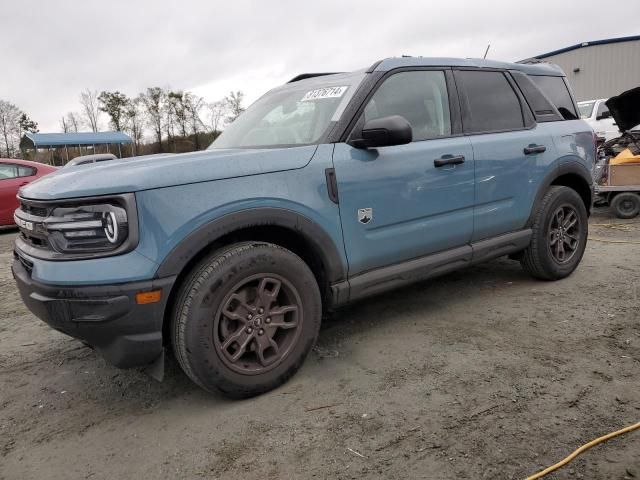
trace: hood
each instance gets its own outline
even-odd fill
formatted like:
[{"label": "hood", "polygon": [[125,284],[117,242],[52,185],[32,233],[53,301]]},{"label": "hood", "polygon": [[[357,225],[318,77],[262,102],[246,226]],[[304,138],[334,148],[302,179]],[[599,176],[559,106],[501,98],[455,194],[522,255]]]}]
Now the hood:
[{"label": "hood", "polygon": [[98,163],[88,168],[81,166],[61,169],[20,189],[19,196],[36,200],[52,200],[133,192],[199,182],[209,181],[302,168],[309,163],[317,147],[316,145],[291,148],[248,150],[239,149],[209,150],[180,154],[143,156]]},{"label": "hood", "polygon": [[640,124],[640,86],[636,88],[626,91],[617,96],[612,97],[605,102],[618,126],[621,132],[627,131]]}]

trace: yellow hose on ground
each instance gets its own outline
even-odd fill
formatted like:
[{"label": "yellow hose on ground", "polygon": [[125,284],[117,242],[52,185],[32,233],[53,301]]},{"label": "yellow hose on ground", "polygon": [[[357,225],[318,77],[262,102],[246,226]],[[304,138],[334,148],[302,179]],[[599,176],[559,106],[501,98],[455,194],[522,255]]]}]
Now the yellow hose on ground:
[{"label": "yellow hose on ground", "polygon": [[582,446],[561,461],[527,478],[526,480],[534,480],[539,479],[567,464],[580,454],[592,447],[615,437],[632,431],[640,428],[640,422],[622,429],[597,438]]}]

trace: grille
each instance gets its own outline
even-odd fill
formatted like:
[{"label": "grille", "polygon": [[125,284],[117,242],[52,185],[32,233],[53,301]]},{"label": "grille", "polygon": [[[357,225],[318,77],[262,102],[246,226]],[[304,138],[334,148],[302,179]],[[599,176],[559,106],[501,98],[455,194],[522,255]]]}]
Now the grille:
[{"label": "grille", "polygon": [[21,208],[24,212],[35,216],[39,216],[44,217],[48,216],[48,209],[44,207],[39,207],[32,205],[30,205],[24,202],[20,202],[22,203],[20,204]]},{"label": "grille", "polygon": [[20,232],[20,236],[25,243],[35,248],[50,250],[51,248],[47,238],[47,232],[42,228],[42,223],[49,215],[52,209],[43,206],[31,204],[30,201],[20,200],[20,209],[16,211],[16,216],[23,218],[30,224],[31,228],[25,228],[25,226],[19,224]]}]

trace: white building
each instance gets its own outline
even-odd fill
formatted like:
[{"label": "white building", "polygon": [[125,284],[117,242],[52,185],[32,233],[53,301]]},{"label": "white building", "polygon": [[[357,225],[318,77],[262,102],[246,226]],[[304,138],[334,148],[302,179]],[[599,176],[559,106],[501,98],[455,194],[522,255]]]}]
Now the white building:
[{"label": "white building", "polygon": [[572,88],[577,101],[611,97],[629,89],[640,86],[640,35],[586,42],[535,56],[534,59],[557,64],[563,69]]}]

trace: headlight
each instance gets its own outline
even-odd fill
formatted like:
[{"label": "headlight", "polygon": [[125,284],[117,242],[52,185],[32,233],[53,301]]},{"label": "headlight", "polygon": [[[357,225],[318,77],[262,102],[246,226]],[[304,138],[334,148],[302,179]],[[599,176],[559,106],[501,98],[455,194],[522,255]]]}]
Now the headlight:
[{"label": "headlight", "polygon": [[102,252],[116,249],[126,241],[129,232],[127,213],[124,208],[109,204],[96,204],[83,206],[54,208],[50,215],[43,223],[43,227],[47,231],[49,241],[54,250],[63,253],[73,253]]},{"label": "headlight", "polygon": [[69,260],[117,255],[131,251],[138,245],[138,227],[137,210],[134,194],[129,193],[103,197],[93,197],[54,201],[42,201],[20,198],[20,207],[15,213],[14,218],[22,233],[16,241],[17,248],[34,257],[50,260]]}]

